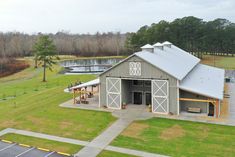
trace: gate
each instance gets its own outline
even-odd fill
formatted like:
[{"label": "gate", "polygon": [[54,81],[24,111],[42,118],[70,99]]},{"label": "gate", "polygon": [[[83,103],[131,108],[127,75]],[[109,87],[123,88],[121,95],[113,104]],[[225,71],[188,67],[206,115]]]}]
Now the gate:
[{"label": "gate", "polygon": [[108,108],[117,109],[121,109],[121,79],[119,78],[106,78],[106,92],[107,96],[106,98],[107,106]]},{"label": "gate", "polygon": [[166,80],[152,80],[152,112],[155,113],[160,113],[167,114],[169,112],[168,97],[168,81]]}]

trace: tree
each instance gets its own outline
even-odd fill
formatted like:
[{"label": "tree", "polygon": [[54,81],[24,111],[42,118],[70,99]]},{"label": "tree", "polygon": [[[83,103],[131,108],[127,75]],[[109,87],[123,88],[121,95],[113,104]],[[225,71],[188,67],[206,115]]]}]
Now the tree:
[{"label": "tree", "polygon": [[52,65],[56,63],[54,60],[56,58],[58,61],[59,57],[57,55],[56,50],[56,46],[54,44],[52,39],[50,39],[48,35],[42,35],[42,37],[41,35],[36,43],[35,42],[34,48],[36,55],[38,58],[38,60],[42,62],[43,72],[43,82],[46,82],[46,68],[47,68],[52,71]]},{"label": "tree", "polygon": [[140,50],[139,48],[145,44],[149,43],[150,44],[154,44],[157,42],[162,42],[167,40],[171,42],[181,48],[201,58],[204,52],[208,53],[219,54],[224,54],[228,55],[230,54],[234,55],[235,39],[235,24],[225,19],[216,19],[212,21],[204,21],[199,18],[191,16],[179,18],[171,22],[163,21],[157,22],[159,23],[154,23],[149,26],[144,26],[139,29],[136,33],[127,34],[126,43],[126,48],[132,48],[136,51]]}]

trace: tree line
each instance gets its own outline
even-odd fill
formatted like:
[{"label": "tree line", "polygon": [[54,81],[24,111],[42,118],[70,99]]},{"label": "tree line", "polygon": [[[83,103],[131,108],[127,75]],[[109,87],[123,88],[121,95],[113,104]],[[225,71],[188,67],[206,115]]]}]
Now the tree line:
[{"label": "tree line", "polygon": [[[165,21],[163,20],[157,23],[154,23],[149,26],[143,26],[135,33],[130,33],[122,34],[119,32],[97,33],[92,35],[90,34],[72,34],[65,31],[61,31],[55,34],[47,34],[53,41],[56,47],[57,56],[58,55],[94,56],[128,55],[141,49],[140,47],[148,43],[153,44],[157,42],[169,41],[181,48],[182,48],[191,53],[196,54],[199,58],[202,53],[208,53],[218,55],[223,55],[234,54],[235,46],[235,24],[225,19],[216,19],[212,21],[205,21],[197,17],[189,16],[190,17],[178,18],[171,22]],[[42,33],[34,34],[29,34],[16,32],[0,33],[0,57],[4,58],[25,56],[29,56],[33,55],[33,46]]]},{"label": "tree line", "polygon": [[154,23],[149,26],[144,26],[139,29],[136,33],[132,33],[127,37],[126,44],[127,48],[131,51],[136,51],[140,50],[140,47],[148,43],[153,44],[157,42],[169,41],[181,48],[200,57],[204,53],[208,53],[216,55],[226,55],[235,53],[235,24],[226,19],[216,19],[212,21],[205,21],[196,17],[191,16],[187,17],[179,18],[171,22],[165,21],[163,20],[157,23]]},{"label": "tree line", "polygon": [[[102,33],[97,32],[95,35],[87,34],[71,34],[65,31],[61,31],[55,34],[47,34],[53,41],[56,47],[57,55],[65,55],[88,56],[100,56],[107,55],[105,56],[116,55],[122,55],[126,53],[125,43],[126,35],[119,32],[113,33],[114,32]],[[33,55],[33,46],[36,42],[38,38],[42,35],[41,33],[29,35],[31,34],[16,32],[8,32],[6,33],[0,32],[0,57],[3,58],[16,57],[29,56]]]}]

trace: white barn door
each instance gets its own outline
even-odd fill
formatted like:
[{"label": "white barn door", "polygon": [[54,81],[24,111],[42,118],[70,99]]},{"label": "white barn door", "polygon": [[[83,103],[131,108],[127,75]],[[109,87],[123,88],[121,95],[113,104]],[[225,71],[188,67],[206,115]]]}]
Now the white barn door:
[{"label": "white barn door", "polygon": [[117,109],[121,109],[121,79],[119,78],[106,78],[106,92],[107,96],[106,98],[107,106],[108,108]]},{"label": "white barn door", "polygon": [[160,113],[165,114],[169,113],[168,96],[168,81],[166,80],[152,80],[152,98],[152,112],[155,113]]}]

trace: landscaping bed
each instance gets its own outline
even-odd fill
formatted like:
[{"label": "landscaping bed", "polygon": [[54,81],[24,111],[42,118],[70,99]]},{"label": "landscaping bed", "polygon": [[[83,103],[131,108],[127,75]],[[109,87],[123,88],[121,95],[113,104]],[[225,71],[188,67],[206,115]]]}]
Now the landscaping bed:
[{"label": "landscaping bed", "polygon": [[16,73],[20,71],[29,67],[30,65],[26,62],[24,60],[8,59],[0,59],[0,78],[3,77],[10,75],[14,73]]}]

